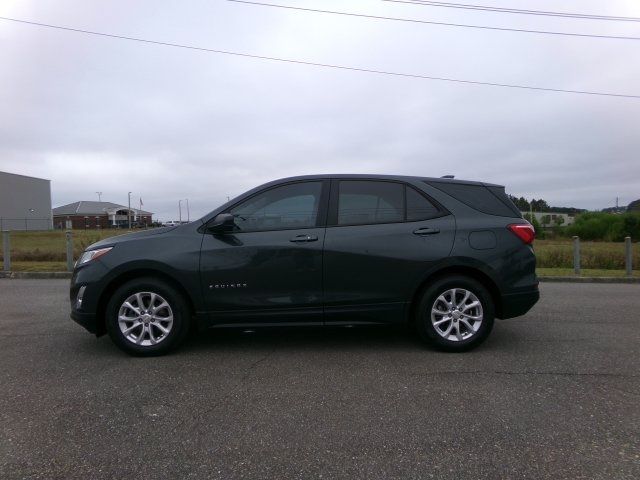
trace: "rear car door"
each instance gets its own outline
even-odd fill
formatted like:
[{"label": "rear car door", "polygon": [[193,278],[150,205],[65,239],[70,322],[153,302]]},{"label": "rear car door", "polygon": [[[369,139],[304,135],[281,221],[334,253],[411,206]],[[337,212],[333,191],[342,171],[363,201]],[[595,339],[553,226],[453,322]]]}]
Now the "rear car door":
[{"label": "rear car door", "polygon": [[331,195],[323,258],[325,309],[325,323],[389,323],[401,321],[416,286],[434,263],[447,257],[451,251],[455,234],[455,221],[452,215],[423,192],[404,182],[380,180],[334,179],[331,186]]},{"label": "rear car door", "polygon": [[201,253],[201,279],[212,324],[224,324],[296,322],[305,323],[322,322],[322,251],[325,234],[326,207],[328,200],[328,180],[296,182],[274,186],[258,193],[225,211],[235,216],[235,228],[233,232],[217,235],[205,233]]}]

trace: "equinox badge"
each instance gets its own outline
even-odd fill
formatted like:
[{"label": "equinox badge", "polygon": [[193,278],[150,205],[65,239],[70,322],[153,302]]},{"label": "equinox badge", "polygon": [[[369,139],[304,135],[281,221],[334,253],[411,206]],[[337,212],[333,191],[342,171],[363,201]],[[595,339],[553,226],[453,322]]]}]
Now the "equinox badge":
[{"label": "equinox badge", "polygon": [[210,290],[211,289],[216,289],[237,288],[247,288],[247,283],[222,283],[218,284],[213,284],[209,285]]}]

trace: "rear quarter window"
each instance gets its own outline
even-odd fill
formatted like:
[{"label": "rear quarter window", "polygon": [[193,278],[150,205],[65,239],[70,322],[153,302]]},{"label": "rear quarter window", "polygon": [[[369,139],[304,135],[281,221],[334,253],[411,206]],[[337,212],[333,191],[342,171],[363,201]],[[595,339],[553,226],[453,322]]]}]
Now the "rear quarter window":
[{"label": "rear quarter window", "polygon": [[482,185],[466,184],[443,182],[426,182],[430,185],[444,192],[460,201],[470,207],[483,213],[498,216],[502,216],[518,218],[522,216],[513,203],[507,197],[503,187],[486,187]]}]

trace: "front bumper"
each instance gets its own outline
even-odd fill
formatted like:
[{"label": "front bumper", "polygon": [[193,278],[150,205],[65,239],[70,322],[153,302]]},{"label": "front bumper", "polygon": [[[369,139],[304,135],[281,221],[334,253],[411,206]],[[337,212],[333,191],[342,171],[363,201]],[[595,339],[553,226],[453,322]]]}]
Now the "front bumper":
[{"label": "front bumper", "polygon": [[[75,269],[71,279],[69,293],[69,298],[71,310],[70,318],[93,334],[100,335],[105,334],[103,322],[99,322],[98,307],[100,295],[103,290],[105,268],[100,261],[96,261]],[[82,303],[78,303],[78,295],[82,289]]]},{"label": "front bumper", "polygon": [[517,317],[525,314],[533,307],[540,297],[538,286],[536,285],[533,289],[515,293],[505,294],[501,296],[501,308],[499,314],[499,318],[505,319]]},{"label": "front bumper", "polygon": [[92,313],[88,313],[80,312],[76,310],[72,309],[70,316],[72,320],[73,320],[91,333],[96,334],[98,333],[97,322],[96,315]]}]

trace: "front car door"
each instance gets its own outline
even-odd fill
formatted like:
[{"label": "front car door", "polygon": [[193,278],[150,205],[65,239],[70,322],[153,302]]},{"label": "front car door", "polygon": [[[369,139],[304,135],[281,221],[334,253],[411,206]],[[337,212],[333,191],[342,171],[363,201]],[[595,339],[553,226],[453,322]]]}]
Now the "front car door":
[{"label": "front car door", "polygon": [[438,261],[447,257],[451,251],[455,234],[455,221],[452,215],[421,191],[413,186],[397,181],[350,179],[336,179],[332,181],[330,205],[324,251],[325,319],[326,323],[390,323],[402,321],[416,287],[429,269]]},{"label": "front car door", "polygon": [[205,232],[202,245],[200,266],[202,286],[212,325],[230,324],[309,323],[322,323],[322,251],[325,235],[325,226],[329,184],[328,180],[294,182],[270,187],[227,209],[235,218],[234,232],[216,235]]}]

